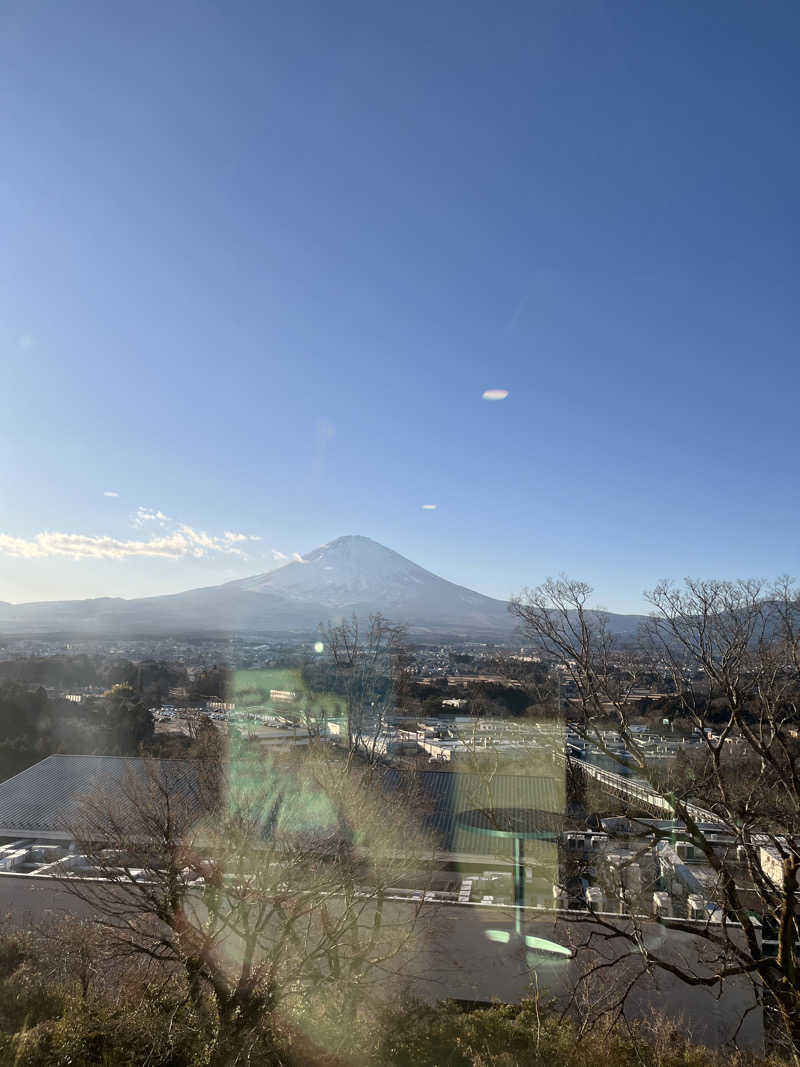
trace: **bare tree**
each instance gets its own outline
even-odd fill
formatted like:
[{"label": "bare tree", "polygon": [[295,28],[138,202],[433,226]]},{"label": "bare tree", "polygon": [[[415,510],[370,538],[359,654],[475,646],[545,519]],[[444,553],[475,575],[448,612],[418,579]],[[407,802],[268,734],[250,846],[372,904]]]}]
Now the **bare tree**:
[{"label": "bare tree", "polygon": [[354,614],[351,620],[329,625],[324,632],[326,649],[335,670],[337,686],[343,695],[346,711],[348,752],[351,758],[356,751],[374,762],[386,722],[386,718],[396,705],[395,699],[406,649],[406,630],[404,626],[392,624],[379,613],[370,616],[365,627]]},{"label": "bare tree", "polygon": [[360,767],[342,770],[342,763],[309,752],[304,763],[270,764],[255,760],[220,769],[192,761],[153,761],[128,776],[114,792],[97,792],[86,798],[73,833],[92,877],[73,871],[61,877],[64,888],[89,906],[117,956],[147,957],[155,968],[183,975],[188,997],[218,1063],[227,1063],[289,1015],[339,1021],[340,1030],[364,1002],[364,989],[391,970],[414,938],[414,914],[391,903],[387,890],[398,883],[411,860],[424,853],[426,845],[414,830],[415,820],[396,817],[407,797],[395,794],[390,812],[385,797]]},{"label": "bare tree", "polygon": [[[516,597],[511,606],[530,639],[565,677],[571,697],[566,707],[576,730],[612,759],[621,759],[602,728],[612,724],[628,758],[665,810],[672,812],[715,876],[712,892],[717,921],[701,923],[670,919],[670,925],[702,938],[707,950],[702,967],[694,968],[647,943],[635,916],[620,924],[592,914],[592,922],[610,937],[623,937],[648,966],[658,966],[692,985],[712,987],[729,977],[746,976],[765,992],[778,1017],[783,1038],[795,1063],[800,1062],[800,995],[798,907],[798,868],[800,864],[800,781],[797,740],[800,685],[800,599],[788,578],[768,587],[758,582],[687,581],[681,588],[664,581],[646,596],[654,611],[636,647],[620,648],[611,634],[605,614],[589,607],[590,586],[562,577]],[[702,775],[680,784],[654,772],[630,724],[636,708],[633,689],[643,677],[668,680],[678,708],[699,733],[705,752]],[[703,821],[703,810],[714,820],[714,835]],[[720,849],[718,830],[730,844]],[[663,834],[650,830],[653,842]]]}]

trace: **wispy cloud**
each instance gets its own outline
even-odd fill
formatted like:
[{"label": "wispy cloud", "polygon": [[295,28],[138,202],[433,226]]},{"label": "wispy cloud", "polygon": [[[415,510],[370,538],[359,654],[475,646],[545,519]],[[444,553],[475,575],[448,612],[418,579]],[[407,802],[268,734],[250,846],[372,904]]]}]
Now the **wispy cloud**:
[{"label": "wispy cloud", "polygon": [[107,536],[97,536],[50,531],[40,532],[29,540],[0,533],[0,552],[16,557],[32,559],[58,557],[76,560],[91,559],[107,559],[118,560],[140,557],[179,559],[184,557],[203,558],[217,554],[245,557],[238,545],[249,539],[249,535],[227,530],[219,537],[183,524],[171,532],[144,540],[130,539],[125,540]]},{"label": "wispy cloud", "polygon": [[116,491],[104,491],[103,495],[106,497],[115,498],[119,497],[119,493]]},{"label": "wispy cloud", "polygon": [[17,343],[18,351],[21,353],[28,353],[35,347],[35,340],[32,335],[26,333],[20,336]]},{"label": "wispy cloud", "polygon": [[272,547],[271,554],[274,561],[279,562],[290,561],[302,563],[307,563],[308,561],[302,557],[300,553],[296,551],[289,554],[285,553],[278,549]]},{"label": "wispy cloud", "polygon": [[134,526],[140,527],[149,522],[158,522],[164,524],[172,520],[160,510],[139,506],[132,521]]}]

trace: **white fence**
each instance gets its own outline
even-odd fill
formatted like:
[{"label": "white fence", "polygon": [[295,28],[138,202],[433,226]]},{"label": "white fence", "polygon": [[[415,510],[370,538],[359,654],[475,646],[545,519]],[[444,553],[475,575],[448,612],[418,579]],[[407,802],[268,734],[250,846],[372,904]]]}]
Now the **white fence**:
[{"label": "white fence", "polygon": [[[614,773],[575,756],[569,756],[570,763],[594,778],[602,785],[614,793],[627,799],[639,801],[642,805],[669,818],[676,817],[674,805],[668,798],[657,792],[646,782]],[[697,822],[724,825],[723,821],[712,812],[690,803],[686,803],[685,808],[690,817]],[[567,762],[565,752],[555,749],[554,758]]]}]

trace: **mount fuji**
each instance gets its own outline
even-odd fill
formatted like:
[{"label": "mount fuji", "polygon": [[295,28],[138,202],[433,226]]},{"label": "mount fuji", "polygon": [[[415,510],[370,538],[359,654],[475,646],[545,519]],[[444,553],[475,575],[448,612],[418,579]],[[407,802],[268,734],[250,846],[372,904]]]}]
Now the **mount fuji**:
[{"label": "mount fuji", "polygon": [[[385,546],[363,536],[343,536],[269,572],[213,586],[162,596],[127,600],[107,597],[76,601],[42,602],[14,605],[0,602],[0,632],[8,634],[54,633],[92,636],[121,635],[258,634],[304,638],[319,632],[320,624],[381,612],[390,622],[406,624],[416,638],[492,640],[519,638],[515,620],[509,613],[507,604],[441,578]],[[620,635],[633,635],[643,616],[609,614],[609,628]]]},{"label": "mount fuji", "polygon": [[395,622],[403,622],[416,629],[474,630],[511,632],[514,628],[506,603],[486,596],[443,579],[383,545],[363,536],[344,536],[320,547],[301,558],[268,573],[230,583],[225,587],[243,592],[284,597],[296,605],[313,605],[314,609],[324,608],[327,616],[365,615],[378,612]]},{"label": "mount fuji", "polygon": [[392,622],[405,623],[415,635],[508,637],[516,630],[506,604],[441,578],[386,547],[364,536],[343,536],[269,572],[215,586],[162,596],[137,599],[103,598],[79,601],[43,602],[16,605],[0,604],[0,628],[5,632],[67,631],[88,634],[220,632],[294,634],[317,633],[319,625],[357,614],[360,618],[379,612]]}]

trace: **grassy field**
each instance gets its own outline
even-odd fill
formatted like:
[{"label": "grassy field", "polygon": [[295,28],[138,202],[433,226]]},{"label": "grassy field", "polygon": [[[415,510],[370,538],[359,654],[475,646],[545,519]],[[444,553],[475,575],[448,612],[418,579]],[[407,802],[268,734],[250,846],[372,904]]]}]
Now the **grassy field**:
[{"label": "grassy field", "polygon": [[[238,710],[261,710],[273,712],[291,717],[295,714],[310,708],[313,717],[337,717],[345,713],[343,698],[334,694],[310,693],[306,690],[299,670],[286,668],[238,670],[233,675],[228,698],[236,704]],[[296,702],[269,699],[271,690],[296,692],[298,698]]]}]

